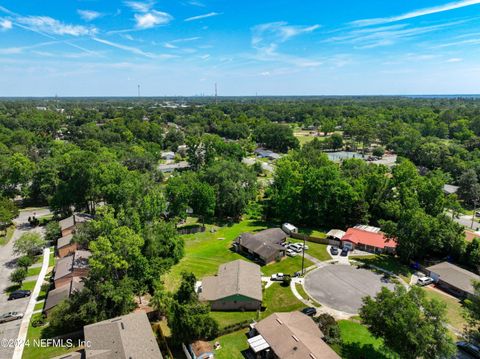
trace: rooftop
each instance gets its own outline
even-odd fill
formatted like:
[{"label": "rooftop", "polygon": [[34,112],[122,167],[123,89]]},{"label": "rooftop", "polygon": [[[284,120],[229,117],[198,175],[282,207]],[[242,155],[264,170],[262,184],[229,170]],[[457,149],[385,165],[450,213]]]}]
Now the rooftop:
[{"label": "rooftop", "polygon": [[262,302],[262,291],[260,267],[256,264],[240,260],[234,261],[220,265],[216,276],[205,277],[202,282],[202,289],[199,296],[201,300],[212,301],[239,294]]},{"label": "rooftop", "polygon": [[46,311],[54,307],[64,300],[70,297],[73,293],[83,290],[84,284],[81,278],[74,277],[68,284],[52,290],[48,292],[47,298],[45,302],[44,311]]},{"label": "rooftop", "polygon": [[[382,248],[389,247],[395,248],[397,244],[394,240],[389,240],[382,232],[376,231],[378,232],[358,228],[354,227],[355,228],[349,228],[345,234],[341,239],[343,241],[347,241],[351,242],[355,244],[361,244],[378,248]],[[377,228],[375,227],[367,227],[370,228]]]},{"label": "rooftop", "polygon": [[313,320],[299,311],[287,313],[275,313],[257,323],[255,327],[261,338],[257,338],[256,345],[264,348],[265,346],[261,339],[265,341],[279,358],[284,359],[339,359],[340,357],[322,340],[323,334]]},{"label": "rooftop", "polygon": [[57,248],[59,249],[66,246],[70,245],[72,242],[73,234],[68,234],[70,235],[67,235],[58,239],[57,244]]},{"label": "rooftop", "polygon": [[426,269],[439,275],[439,276],[442,281],[453,286],[462,290],[467,293],[474,294],[474,289],[471,281],[480,281],[480,276],[476,274],[453,264],[446,262],[442,262],[435,265],[429,267]]},{"label": "rooftop", "polygon": [[60,259],[55,266],[54,272],[55,272],[54,276],[54,280],[59,279],[68,275],[75,269],[82,268],[88,268],[88,259],[91,255],[91,251],[81,250],[77,250],[73,254]]},{"label": "rooftop", "polygon": [[90,347],[85,349],[86,355],[86,359],[162,359],[161,353],[146,314],[143,312],[136,312],[127,315],[107,320],[97,323],[85,326],[84,331],[85,340],[91,344]]}]

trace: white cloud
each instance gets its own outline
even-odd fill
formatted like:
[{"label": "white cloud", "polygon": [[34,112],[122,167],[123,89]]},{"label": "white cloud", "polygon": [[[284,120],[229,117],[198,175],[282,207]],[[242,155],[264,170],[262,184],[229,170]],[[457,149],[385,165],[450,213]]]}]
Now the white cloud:
[{"label": "white cloud", "polygon": [[78,9],[77,12],[83,20],[88,21],[92,21],[102,16],[102,14],[98,12],[90,10],[82,10]]},{"label": "white cloud", "polygon": [[446,61],[448,63],[455,63],[463,61],[463,59],[461,58],[451,58]]},{"label": "white cloud", "polygon": [[273,22],[258,25],[252,28],[253,35],[252,38],[252,45],[257,46],[267,38],[273,43],[284,42],[288,40],[293,37],[303,34],[312,32],[321,27],[320,25],[304,26],[293,25],[289,25],[285,22]]},{"label": "white cloud", "polygon": [[130,8],[132,10],[138,12],[146,13],[147,12],[152,8],[155,3],[152,1],[143,2],[135,1],[125,1],[124,4]]},{"label": "white cloud", "polygon": [[80,25],[74,25],[66,24],[50,17],[46,16],[30,16],[26,17],[20,17],[16,19],[18,23],[27,27],[33,31],[42,32],[48,34],[63,35],[80,36],[93,35],[97,33],[97,29],[93,27],[87,27]]},{"label": "white cloud", "polygon": [[1,20],[0,21],[0,30],[8,30],[12,28],[13,26],[13,22],[7,19],[3,19]]},{"label": "white cloud", "polygon": [[152,53],[146,52],[140,49],[134,47],[121,44],[98,38],[94,37],[93,40],[103,44],[109,46],[123,50],[139,55],[151,58],[155,57]]},{"label": "white cloud", "polygon": [[442,12],[453,10],[469,6],[480,4],[480,0],[462,0],[438,6],[427,8],[417,10],[400,15],[396,16],[380,18],[364,19],[351,22],[350,24],[356,26],[367,26],[376,25],[400,21],[419,17]]},{"label": "white cloud", "polygon": [[220,13],[215,12],[211,12],[206,14],[190,17],[185,19],[184,21],[188,22],[192,21],[199,20],[216,16],[221,15]]},{"label": "white cloud", "polygon": [[178,46],[176,46],[170,43],[165,43],[164,46],[165,48],[174,49],[178,48]]},{"label": "white cloud", "polygon": [[153,10],[152,11],[144,14],[135,14],[136,27],[140,29],[146,29],[151,28],[158,25],[164,25],[169,23],[173,18],[169,13]]},{"label": "white cloud", "polygon": [[13,54],[20,54],[27,50],[29,50],[60,43],[58,42],[60,41],[47,41],[49,42],[44,42],[28,46],[20,47],[1,48],[0,50],[0,54],[10,55]]}]

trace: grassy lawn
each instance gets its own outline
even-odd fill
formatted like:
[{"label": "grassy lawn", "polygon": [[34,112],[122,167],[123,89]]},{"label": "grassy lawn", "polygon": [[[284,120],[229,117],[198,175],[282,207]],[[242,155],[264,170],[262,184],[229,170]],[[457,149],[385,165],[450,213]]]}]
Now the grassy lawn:
[{"label": "grassy lawn", "polygon": [[44,305],[44,302],[40,302],[42,303],[37,303],[34,307],[34,311],[38,310],[42,310]]},{"label": "grassy lawn", "polygon": [[[327,245],[325,244],[316,243],[312,242],[306,242],[307,245],[309,249],[305,251],[307,252],[306,253],[322,261],[324,261],[332,259],[327,250]],[[296,240],[294,239],[290,241],[296,243],[303,243],[303,241],[301,240]]]},{"label": "grassy lawn", "polygon": [[316,301],[309,296],[302,285],[298,283],[295,284],[295,285],[298,292],[304,299],[309,301],[311,304],[312,305],[317,307],[321,307],[321,304]]},{"label": "grassy lawn", "polygon": [[408,283],[412,274],[414,273],[414,270],[405,265],[401,263],[394,257],[390,255],[380,254],[381,255],[358,256],[351,256],[348,258],[367,264],[376,266],[391,272],[401,277]]},{"label": "grassy lawn", "polygon": [[[182,271],[189,271],[194,273],[198,279],[208,275],[212,275],[216,273],[220,264],[239,259],[247,260],[245,257],[230,250],[233,240],[239,236],[242,232],[253,232],[267,228],[266,226],[253,220],[245,220],[241,222],[221,227],[215,227],[215,232],[211,232],[213,226],[207,225],[207,229],[205,232],[188,235],[183,235],[185,242],[185,255],[179,263],[173,267],[169,273],[163,277],[164,282],[167,289],[173,291],[178,287],[180,280]],[[295,272],[301,270],[301,257],[287,258],[283,261],[262,267],[262,272],[266,275],[270,275],[274,273],[281,272],[293,274]],[[310,261],[305,260],[306,267],[312,264]]]},{"label": "grassy lawn", "polygon": [[[24,348],[22,359],[45,359],[75,351],[77,348],[50,347],[37,347],[33,345]],[[31,344],[36,339],[41,338],[41,334],[43,327],[39,327],[33,328],[30,323],[28,330],[27,337]],[[36,318],[41,316],[40,312],[32,316],[31,322]]]},{"label": "grassy lawn", "polygon": [[247,338],[246,336],[247,330],[243,329],[220,337],[211,342],[212,348],[217,340],[221,344],[221,349],[215,351],[215,358],[220,359],[242,359],[245,357],[240,353],[248,348]]},{"label": "grassy lawn", "polygon": [[288,312],[302,309],[306,306],[296,298],[289,287],[284,287],[279,283],[275,283],[268,288],[264,290],[263,299],[263,304],[266,308],[258,317],[257,312],[211,312],[211,316],[217,320],[221,328],[227,327],[227,326],[246,321],[260,320],[275,312]]},{"label": "grassy lawn", "polygon": [[34,276],[38,276],[41,270],[41,267],[30,267],[27,272],[27,277]]},{"label": "grassy lawn", "polygon": [[312,237],[325,238],[326,236],[326,232],[321,230],[317,229],[302,227],[303,228],[299,228],[298,231],[301,234],[305,234]]},{"label": "grassy lawn", "polygon": [[0,246],[2,246],[8,243],[12,237],[15,229],[15,226],[13,225],[8,226],[5,231],[2,231],[2,233],[0,236]]},{"label": "grassy lawn", "polygon": [[341,320],[338,322],[340,329],[342,343],[333,347],[335,351],[340,354],[342,358],[353,359],[361,358],[364,359],[377,359],[398,358],[398,356],[387,349],[383,347],[383,340],[374,338],[367,328],[359,323],[347,320]]},{"label": "grassy lawn", "polygon": [[428,299],[436,299],[445,304],[447,308],[447,318],[449,322],[453,327],[459,331],[463,331],[465,325],[467,324],[465,320],[462,315],[463,310],[461,302],[457,299],[446,294],[440,293],[437,290],[426,287],[428,288],[424,288],[426,294]]},{"label": "grassy lawn", "polygon": [[33,281],[23,282],[21,288],[23,290],[28,290],[33,291],[33,290],[35,286],[36,282],[35,280]]},{"label": "grassy lawn", "polygon": [[51,267],[55,265],[55,260],[54,247],[51,247],[50,249],[50,253],[49,262],[48,266]]}]

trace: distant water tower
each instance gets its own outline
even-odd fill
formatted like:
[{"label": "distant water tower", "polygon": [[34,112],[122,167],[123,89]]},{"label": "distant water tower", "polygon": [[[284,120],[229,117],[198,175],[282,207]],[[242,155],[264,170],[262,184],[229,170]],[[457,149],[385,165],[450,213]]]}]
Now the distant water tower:
[{"label": "distant water tower", "polygon": [[140,84],[137,85],[138,96],[140,99]]}]

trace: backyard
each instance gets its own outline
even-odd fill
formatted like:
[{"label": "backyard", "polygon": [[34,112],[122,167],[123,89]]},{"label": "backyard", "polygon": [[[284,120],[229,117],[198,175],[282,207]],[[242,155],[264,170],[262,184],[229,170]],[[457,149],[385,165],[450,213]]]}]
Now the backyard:
[{"label": "backyard", "polygon": [[[220,264],[239,259],[249,260],[247,258],[231,250],[231,246],[234,239],[244,232],[252,232],[261,230],[267,228],[265,224],[252,220],[244,220],[244,221],[230,225],[219,227],[208,225],[206,232],[187,235],[183,235],[185,242],[185,255],[180,262],[172,268],[168,275],[163,276],[166,288],[172,291],[176,289],[180,281],[182,271],[189,271],[194,273],[198,280],[207,275],[212,275],[216,273]],[[297,271],[301,271],[301,256],[297,256],[293,258],[288,257],[279,262],[264,266],[261,269],[264,275],[270,275],[274,273],[280,272],[292,274]],[[305,268],[313,264],[309,261],[305,260]]]},{"label": "backyard", "polygon": [[381,359],[398,358],[398,356],[383,346],[383,341],[374,337],[364,325],[352,320],[341,320],[338,322],[341,336],[341,344],[332,346],[332,347],[342,358],[349,359],[356,359],[360,358],[365,359]]}]

